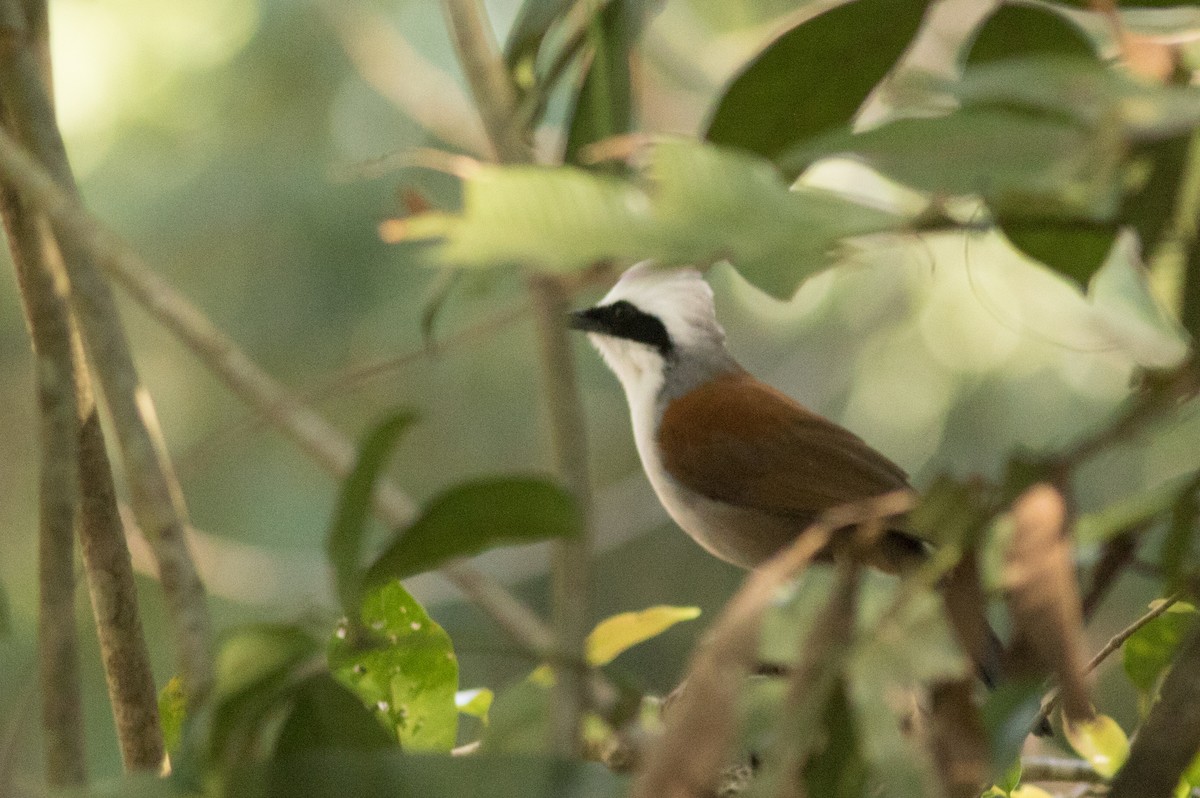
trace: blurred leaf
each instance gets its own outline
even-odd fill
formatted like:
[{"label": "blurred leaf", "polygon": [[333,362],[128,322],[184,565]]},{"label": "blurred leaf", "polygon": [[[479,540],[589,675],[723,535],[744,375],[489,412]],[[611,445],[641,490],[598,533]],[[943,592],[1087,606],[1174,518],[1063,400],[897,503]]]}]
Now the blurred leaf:
[{"label": "blurred leaf", "polygon": [[550,738],[549,712],[550,708],[550,691],[547,686],[530,679],[523,679],[501,691],[496,697],[489,714],[489,724],[482,743],[483,749],[490,752],[517,753],[537,753],[546,751]]},{"label": "blurred leaf", "polygon": [[464,757],[407,754],[399,752],[333,752],[317,751],[280,761],[272,771],[271,798],[536,798],[618,798],[626,793],[627,780],[597,763],[542,757],[485,753]]},{"label": "blurred leaf", "polygon": [[800,169],[822,158],[841,156],[859,160],[890,177],[919,190],[943,196],[983,195],[995,213],[1022,216],[1077,216],[1083,218],[1107,218],[1115,213],[1121,190],[1116,167],[1121,152],[1110,142],[1097,140],[1089,131],[1070,121],[1048,115],[996,107],[969,107],[943,117],[900,119],[858,134],[839,132],[814,140],[782,157],[784,169]]},{"label": "blurred leaf", "polygon": [[493,166],[478,164],[466,179],[462,215],[431,213],[405,220],[404,240],[428,243],[425,256],[432,264],[477,269],[519,265],[547,272],[571,272],[605,260],[629,263],[650,258],[666,266],[729,259],[745,277],[776,297],[790,297],[804,278],[830,265],[830,258],[846,238],[905,228],[907,220],[828,190],[807,187],[789,192],[779,173],[767,162],[750,155],[681,140],[664,140],[648,148],[637,177],[629,181],[570,167]]},{"label": "blurred leaf", "polygon": [[1170,665],[1182,641],[1195,622],[1197,614],[1195,607],[1187,602],[1177,602],[1164,613],[1145,624],[1126,640],[1122,647],[1122,654],[1124,671],[1132,684],[1145,696],[1149,696],[1156,687],[1161,676]]},{"label": "blurred leaf", "polygon": [[1065,497],[1050,483],[1038,483],[1026,490],[1012,505],[1013,533],[1005,555],[1003,574],[1005,597],[1012,620],[1011,660],[1031,673],[1048,670],[1057,676],[1064,715],[1071,719],[1090,717],[1092,712],[1085,672],[1086,658],[1079,593],[1070,539],[1067,534],[1067,510]]},{"label": "blurred leaf", "polygon": [[205,744],[204,762],[223,770],[262,753],[268,746],[273,716],[280,711],[294,684],[297,671],[312,661],[320,653],[316,641],[300,628],[291,625],[260,623],[237,628],[226,637],[216,656],[216,681],[212,702],[212,719]]},{"label": "blurred leaf", "polygon": [[940,546],[955,544],[965,546],[970,546],[995,514],[994,499],[988,486],[980,480],[960,480],[944,475],[939,477],[922,493],[919,503],[908,516],[908,524],[917,537]]},{"label": "blurred leaf", "polygon": [[358,698],[328,673],[319,673],[299,684],[292,699],[292,706],[280,732],[275,751],[276,758],[289,758],[317,750],[339,749],[356,750],[369,750],[396,747],[396,739],[362,703]]},{"label": "blurred leaf", "polygon": [[1129,753],[1129,740],[1125,733],[1111,717],[1097,713],[1094,718],[1075,721],[1066,720],[1063,727],[1065,735],[1074,750],[1092,765],[1095,771],[1106,778],[1111,778],[1125,762]]},{"label": "blurred leaf", "polygon": [[1074,536],[1080,545],[1099,543],[1151,521],[1167,512],[1180,494],[1197,479],[1195,474],[1185,474],[1160,483],[1097,511],[1080,516],[1075,525]]},{"label": "blurred leaf", "polygon": [[1097,57],[1096,46],[1080,27],[1053,6],[1036,6],[1005,3],[989,16],[977,30],[970,44],[966,60],[968,64],[981,64],[1019,56],[1038,55],[1063,55],[1085,57]]},{"label": "blurred leaf", "polygon": [[413,524],[400,532],[367,571],[364,580],[367,585],[377,585],[394,578],[403,578],[434,569],[450,559],[469,556],[497,546],[524,544],[554,538],[572,537],[580,532],[580,519],[574,501],[564,490],[553,483],[540,479],[504,477],[468,482],[450,489],[432,500]]},{"label": "blurred leaf", "polygon": [[1172,509],[1170,522],[1159,559],[1162,568],[1163,582],[1169,590],[1177,590],[1182,586],[1184,571],[1192,566],[1193,541],[1200,519],[1200,495],[1196,495],[1200,488],[1194,480],[1189,489],[1185,489],[1177,499]]},{"label": "blurred leaf", "polygon": [[[519,77],[523,74],[532,75],[534,64],[543,41],[549,31],[573,4],[575,0],[524,0],[511,29],[505,47],[505,59],[511,71]],[[608,0],[598,0],[602,4]]]},{"label": "blurred leaf", "polygon": [[177,675],[171,677],[159,693],[157,702],[165,748],[169,755],[179,750],[182,737],[182,731],[185,719],[186,705],[181,678]]},{"label": "blurred leaf", "polygon": [[592,46],[592,57],[581,88],[570,114],[564,160],[570,163],[579,163],[582,149],[593,143],[632,130],[633,106],[630,65],[630,50],[636,35],[636,25],[642,16],[634,0],[609,0],[608,4],[592,18],[588,33]]},{"label": "blurred leaf", "polygon": [[983,705],[981,712],[991,745],[991,763],[994,778],[998,780],[1010,773],[1039,711],[1044,688],[1040,680],[1013,680],[1002,683],[994,690],[989,693]]},{"label": "blurred leaf", "polygon": [[402,745],[408,749],[429,751],[448,750],[455,745],[458,711],[454,701],[458,686],[458,665],[449,636],[404,589],[398,581],[393,581],[367,593],[360,612],[362,623],[384,646],[364,647],[341,627],[328,644],[330,667],[334,674],[369,706],[373,706],[397,733]]},{"label": "blurred leaf", "polygon": [[839,682],[831,694],[824,712],[824,735],[818,748],[810,754],[804,769],[803,778],[807,795],[831,798],[859,798],[867,793],[868,781],[868,768],[862,752],[855,715],[847,697],[845,684]]},{"label": "blurred leaf", "polygon": [[1086,290],[1092,278],[1106,261],[1118,234],[1118,226],[1111,224],[1051,220],[1047,221],[1007,220],[1000,218],[998,223],[1006,238],[1019,250],[1075,282],[1081,289]]},{"label": "blurred leaf", "polygon": [[1141,253],[1147,261],[1151,260],[1173,218],[1183,178],[1187,171],[1187,163],[1192,137],[1189,132],[1172,138],[1141,145],[1132,153],[1134,162],[1143,162],[1150,170],[1144,184],[1126,196],[1120,214],[1121,220],[1135,229],[1139,237]]},{"label": "blurred leaf", "polygon": [[449,269],[440,271],[428,292],[428,296],[422,306],[420,320],[420,329],[423,344],[427,350],[432,349],[435,343],[435,329],[438,320],[456,286],[460,283],[463,274],[460,270]]},{"label": "blurred leaf", "polygon": [[492,690],[485,688],[480,688],[469,690],[461,690],[456,693],[455,702],[459,712],[480,719],[485,728],[489,722],[489,712],[494,700],[494,694]]},{"label": "blurred leaf", "polygon": [[1185,86],[1164,86],[1139,80],[1119,70],[1106,67],[1094,58],[1051,56],[1030,56],[977,65],[968,70],[959,81],[943,85],[969,108],[1000,107],[1050,115],[1069,120],[1092,131],[1093,137],[1116,136],[1128,142],[1166,139],[1200,126],[1200,88]]},{"label": "blurred leaf", "polygon": [[362,545],[370,512],[375,484],[401,434],[415,421],[415,415],[407,410],[390,417],[371,430],[362,444],[353,471],[343,483],[334,520],[327,540],[327,552],[334,569],[336,583],[343,610],[351,618],[356,617],[362,590]]},{"label": "blurred leaf", "polygon": [[1094,310],[1094,320],[1103,330],[1104,334],[1144,368],[1170,368],[1178,365],[1188,353],[1189,337],[1177,320],[1154,295],[1150,288],[1147,273],[1136,254],[1124,249],[1133,247],[1131,236],[1124,235],[1117,241],[1118,253],[1108,261],[1092,279],[1088,298]]},{"label": "blurred leaf", "polygon": [[12,621],[11,610],[7,593],[2,585],[0,585],[0,640],[12,634]]},{"label": "blurred leaf", "polygon": [[1030,784],[1026,784],[1017,787],[1009,793],[1010,798],[1056,798],[1056,796],[1042,788],[1036,785]]},{"label": "blurred leaf", "polygon": [[[893,67],[915,36],[928,4],[927,0],[852,0],[809,17],[775,40],[734,78],[725,90],[706,127],[705,138],[717,144],[738,147],[774,159],[809,139],[838,127],[848,126],[873,89]],[[786,173],[793,178],[799,170]]]}]

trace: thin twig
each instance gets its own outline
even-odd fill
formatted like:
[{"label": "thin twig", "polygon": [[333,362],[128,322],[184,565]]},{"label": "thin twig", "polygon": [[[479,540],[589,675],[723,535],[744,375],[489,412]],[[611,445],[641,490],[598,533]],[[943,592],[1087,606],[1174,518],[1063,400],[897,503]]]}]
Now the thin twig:
[{"label": "thin twig", "polygon": [[[70,282],[72,305],[115,425],[136,511],[155,548],[175,639],[179,667],[189,702],[196,706],[207,694],[213,682],[211,625],[204,592],[183,539],[186,510],[164,446],[149,393],[141,383],[110,286],[97,266],[94,250],[83,243],[61,210],[78,206],[78,193],[46,86],[40,77],[37,53],[20,45],[25,35],[19,24],[22,16],[20,0],[3,0],[11,46],[0,48],[0,90],[20,140],[34,157],[26,156],[17,140],[6,132],[0,137],[0,149],[4,155],[1,176],[50,219]],[[29,183],[29,169],[13,169],[18,161],[34,169],[43,182],[59,196],[58,209],[47,207]]]},{"label": "thin twig", "polygon": [[[411,365],[437,357],[464,345],[486,338],[523,318],[529,311],[528,304],[523,304],[479,321],[427,346],[414,349],[397,356],[377,359],[357,364],[325,376],[298,390],[297,397],[306,403],[316,403],[336,395],[346,395],[372,380],[401,371]],[[181,473],[187,473],[195,464],[226,443],[244,440],[247,435],[269,424],[269,418],[258,412],[251,413],[211,433],[186,449],[177,459]]]},{"label": "thin twig", "polygon": [[[1115,652],[1134,634],[1140,629],[1163,614],[1184,596],[1182,592],[1177,592],[1163,599],[1147,612],[1115,635],[1096,653],[1083,669],[1083,673],[1087,674],[1092,672],[1106,659]],[[1048,692],[1041,709],[1034,721],[1032,728],[1041,728],[1057,706],[1059,699],[1059,691],[1057,687]]]},{"label": "thin twig", "polygon": [[[229,337],[215,327],[208,318],[148,268],[136,253],[90,215],[76,200],[54,184],[45,171],[0,130],[0,177],[11,180],[55,222],[60,238],[71,238],[79,247],[89,249],[111,276],[245,401],[271,420],[272,424],[326,470],[340,478],[348,474],[356,457],[353,445],[320,416],[298,400],[253,361]],[[502,586],[467,564],[450,563],[440,571],[525,649],[534,652],[554,651],[553,637],[542,621]],[[383,521],[397,528],[409,524],[414,516],[416,506],[393,482],[380,482],[375,495],[375,512]]]}]

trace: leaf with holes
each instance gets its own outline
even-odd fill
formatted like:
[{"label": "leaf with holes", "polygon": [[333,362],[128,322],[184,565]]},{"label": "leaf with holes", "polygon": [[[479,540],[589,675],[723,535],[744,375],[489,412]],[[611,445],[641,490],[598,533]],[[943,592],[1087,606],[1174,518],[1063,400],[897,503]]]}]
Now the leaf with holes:
[{"label": "leaf with holes", "polygon": [[360,620],[372,639],[359,641],[346,626],[340,627],[329,643],[329,667],[337,677],[394,729],[402,746],[413,750],[447,751],[455,745],[458,710],[454,701],[458,686],[458,665],[449,636],[404,589],[397,580],[368,593],[363,602]]}]

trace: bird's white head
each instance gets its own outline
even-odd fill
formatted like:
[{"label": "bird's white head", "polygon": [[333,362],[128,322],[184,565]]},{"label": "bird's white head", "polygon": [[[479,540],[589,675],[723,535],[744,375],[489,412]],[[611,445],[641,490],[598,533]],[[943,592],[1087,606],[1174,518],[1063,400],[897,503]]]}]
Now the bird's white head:
[{"label": "bird's white head", "polygon": [[667,394],[678,395],[719,374],[737,368],[725,347],[725,333],[716,319],[712,289],[695,268],[660,268],[647,260],[628,269],[603,299],[596,306],[571,314],[571,327],[585,331],[629,396],[659,395],[665,387]]}]

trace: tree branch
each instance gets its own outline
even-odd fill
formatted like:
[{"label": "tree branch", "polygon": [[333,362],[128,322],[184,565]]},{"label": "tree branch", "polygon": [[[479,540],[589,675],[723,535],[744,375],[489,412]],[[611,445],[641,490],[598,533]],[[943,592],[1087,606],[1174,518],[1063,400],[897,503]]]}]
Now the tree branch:
[{"label": "tree branch", "polygon": [[[0,130],[0,177],[11,180],[54,221],[59,235],[92,252],[103,268],[140,304],[178,338],[235,393],[253,407],[319,465],[339,479],[349,474],[355,459],[353,444],[257,365],[230,338],[219,330],[197,309],[148,268],[132,250],[98,222],[72,197],[55,185],[46,173]],[[523,647],[535,655],[554,650],[553,636],[538,617],[500,585],[464,563],[450,563],[440,571]],[[380,482],[375,494],[375,513],[391,526],[403,527],[412,521],[416,509],[411,500],[391,482]]]},{"label": "tree branch", "polygon": [[532,160],[532,151],[524,130],[517,125],[517,91],[505,69],[493,34],[486,21],[478,0],[443,0],[442,4],[448,27],[459,61],[464,71],[489,139],[499,159],[508,163],[523,163]]},{"label": "tree branch", "polygon": [[[71,301],[114,421],[136,511],[153,544],[163,578],[164,593],[171,617],[180,671],[190,705],[196,706],[204,697],[212,685],[211,629],[203,587],[192,563],[183,538],[186,510],[161,439],[151,398],[139,378],[110,287],[96,265],[93,252],[68,233],[61,218],[30,194],[26,181],[6,167],[0,177],[10,182],[28,202],[39,207],[53,226],[71,286]],[[52,188],[58,188],[64,200],[77,203],[77,190],[45,84],[40,77],[37,55],[26,43],[20,0],[3,0],[1,7],[9,45],[0,49],[0,93],[14,124],[16,136],[44,166]],[[0,141],[0,148],[12,154],[21,148],[7,132]]]},{"label": "tree branch", "polygon": [[69,324],[64,279],[53,267],[53,247],[46,224],[6,183],[0,193],[0,207],[34,349],[40,424],[38,567],[39,595],[38,628],[38,668],[41,691],[47,783],[53,786],[80,785],[86,783],[85,748],[75,606],[74,531],[77,477],[79,473],[75,375],[72,362]]}]

